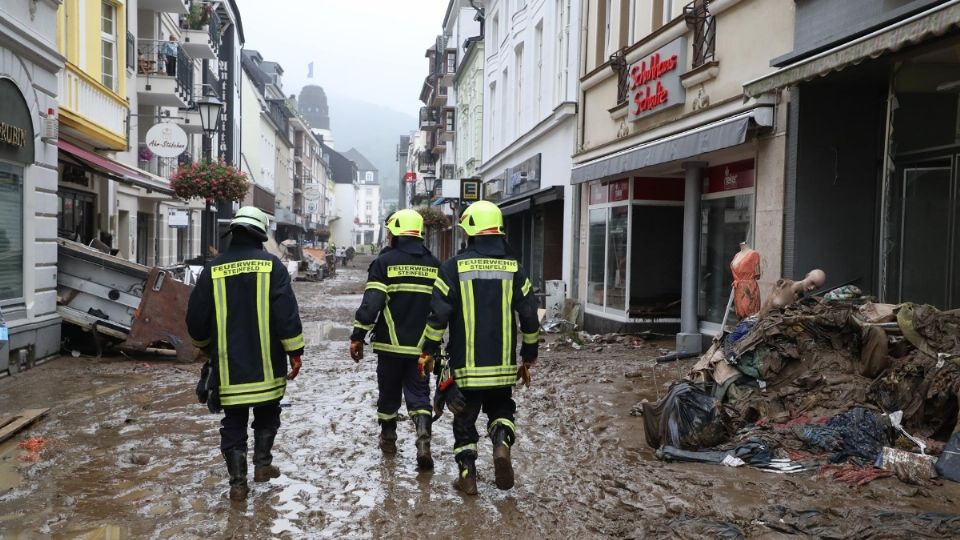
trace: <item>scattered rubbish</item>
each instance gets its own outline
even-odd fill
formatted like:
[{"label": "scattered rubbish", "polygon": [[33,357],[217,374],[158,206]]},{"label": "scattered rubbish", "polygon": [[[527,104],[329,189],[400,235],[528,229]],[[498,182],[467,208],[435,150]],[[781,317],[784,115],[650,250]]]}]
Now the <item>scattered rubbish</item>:
[{"label": "scattered rubbish", "polygon": [[880,468],[894,473],[898,479],[906,483],[914,485],[924,485],[931,479],[936,478],[937,474],[935,468],[936,457],[918,454],[894,448],[884,447],[880,461]]},{"label": "scattered rubbish", "polygon": [[888,415],[888,416],[892,426],[919,447],[921,454],[925,454],[926,447],[926,443],[920,439],[911,435],[902,427],[901,423],[903,415],[903,411],[896,411]]},{"label": "scattered rubbish", "polygon": [[572,332],[576,329],[576,325],[569,321],[562,319],[551,319],[543,322],[541,329],[546,333],[556,334],[557,333],[567,333]]},{"label": "scattered rubbish", "polygon": [[692,358],[699,356],[699,353],[679,352],[674,352],[665,355],[659,356],[654,360],[659,364],[666,363]]},{"label": "scattered rubbish", "polygon": [[826,479],[832,479],[836,481],[848,483],[858,487],[863,486],[875,480],[893,476],[893,472],[876,468],[871,465],[861,466],[851,464],[847,465],[825,465],[820,468],[819,477]]},{"label": "scattered rubbish", "polygon": [[862,292],[856,285],[847,285],[833,289],[823,296],[825,300],[847,300],[859,298],[862,296]]},{"label": "scattered rubbish", "polygon": [[47,407],[42,409],[29,409],[23,410],[15,414],[0,416],[0,442],[5,441],[20,431],[44,416],[49,410]]},{"label": "scattered rubbish", "polygon": [[18,447],[26,452],[19,457],[19,459],[24,462],[36,462],[47,444],[47,440],[41,436],[28,438],[18,443]]},{"label": "scattered rubbish", "polygon": [[936,463],[935,469],[940,477],[956,482],[960,482],[960,431],[953,434]]}]

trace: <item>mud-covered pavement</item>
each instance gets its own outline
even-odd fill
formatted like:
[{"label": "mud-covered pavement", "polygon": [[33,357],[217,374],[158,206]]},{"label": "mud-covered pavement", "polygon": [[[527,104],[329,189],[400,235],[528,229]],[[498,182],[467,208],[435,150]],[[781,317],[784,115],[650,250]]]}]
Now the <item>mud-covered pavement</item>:
[{"label": "mud-covered pavement", "polygon": [[[435,472],[417,472],[411,422],[400,425],[400,454],[386,459],[377,450],[375,359],[370,353],[359,367],[347,357],[347,338],[364,279],[359,263],[323,283],[296,283],[308,348],[300,377],[289,385],[274,459],[284,475],[268,484],[254,484],[246,504],[227,501],[226,472],[218,448],[218,418],[196,403],[193,388],[199,367],[149,359],[64,358],[0,382],[0,401],[4,411],[51,406],[49,416],[0,447],[0,536],[7,538],[62,537],[112,538],[425,537],[497,538],[570,537],[779,537],[788,534],[841,537],[957,537],[960,523],[944,513],[959,511],[960,493],[957,484],[915,488],[887,478],[857,489],[817,478],[814,473],[786,476],[716,466],[657,462],[643,440],[642,419],[629,413],[640,399],[654,400],[678,371],[676,364],[654,368],[651,359],[663,343],[624,343],[544,350],[531,388],[517,389],[519,439],[514,450],[517,487],[508,493],[494,487],[489,446],[481,446],[479,497],[465,499],[450,487],[457,467],[452,459],[449,412],[434,427]],[[36,461],[28,462],[16,442],[28,436],[44,436],[49,444]]]}]

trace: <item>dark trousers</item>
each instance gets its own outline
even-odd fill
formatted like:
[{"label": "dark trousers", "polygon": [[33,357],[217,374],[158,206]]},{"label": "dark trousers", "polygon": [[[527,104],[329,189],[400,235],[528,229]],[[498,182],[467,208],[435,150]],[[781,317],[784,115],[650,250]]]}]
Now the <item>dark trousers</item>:
[{"label": "dark trousers", "polygon": [[[221,442],[220,449],[224,452],[233,448],[247,448],[247,425],[249,421],[249,414],[251,407],[233,407],[224,409],[224,417],[221,421]],[[271,404],[252,407],[254,419],[251,427],[255,430],[267,430],[276,431],[280,426],[280,415],[281,409],[278,402]]]},{"label": "dark trousers", "polygon": [[382,422],[396,420],[401,404],[401,399],[405,398],[408,413],[412,416],[416,414],[423,414],[432,415],[432,407],[430,399],[429,376],[421,380],[418,371],[416,358],[378,353],[377,375],[379,394],[377,405],[378,420]]},{"label": "dark trousers", "polygon": [[515,430],[514,419],[516,405],[512,398],[512,387],[471,390],[462,390],[466,403],[464,410],[459,414],[454,415],[453,423],[454,445],[454,453],[458,454],[464,451],[471,451],[476,452],[479,434],[476,428],[476,422],[482,409],[487,418],[487,433],[491,433],[495,427],[502,425],[510,430],[509,442],[512,443]]},{"label": "dark trousers", "polygon": [[176,68],[177,56],[172,56],[168,55],[165,56],[166,62],[165,61],[166,73],[169,76],[176,76],[177,72],[176,73]]}]

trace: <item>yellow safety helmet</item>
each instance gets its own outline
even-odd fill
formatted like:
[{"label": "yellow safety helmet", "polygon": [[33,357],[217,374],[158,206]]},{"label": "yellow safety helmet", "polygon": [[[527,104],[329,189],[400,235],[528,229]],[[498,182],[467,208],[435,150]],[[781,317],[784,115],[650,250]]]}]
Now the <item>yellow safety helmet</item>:
[{"label": "yellow safety helmet", "polygon": [[237,211],[234,218],[230,224],[230,229],[238,228],[242,228],[254,236],[262,241],[267,241],[268,216],[258,208],[251,206],[244,206]]},{"label": "yellow safety helmet", "polygon": [[500,208],[491,202],[481,200],[470,205],[462,214],[458,225],[465,231],[468,236],[491,235],[503,235],[503,216]]},{"label": "yellow safety helmet", "polygon": [[386,221],[386,226],[389,231],[394,237],[405,236],[410,236],[423,239],[424,222],[423,217],[417,211],[410,209],[402,209],[392,214]]}]

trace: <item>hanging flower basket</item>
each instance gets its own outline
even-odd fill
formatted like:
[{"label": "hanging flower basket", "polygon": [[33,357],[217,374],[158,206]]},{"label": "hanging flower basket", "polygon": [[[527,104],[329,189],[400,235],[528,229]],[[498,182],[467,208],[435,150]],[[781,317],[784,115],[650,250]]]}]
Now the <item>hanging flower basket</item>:
[{"label": "hanging flower basket", "polygon": [[202,199],[208,202],[218,201],[239,202],[243,200],[249,189],[249,183],[245,173],[222,161],[216,162],[193,163],[181,165],[171,177],[171,186],[178,197],[184,200],[195,199]]},{"label": "hanging flower basket", "polygon": [[317,241],[324,242],[330,239],[331,233],[330,228],[326,226],[316,228],[316,232],[315,234]]},{"label": "hanging flower basket", "polygon": [[427,228],[443,230],[450,226],[450,221],[447,215],[437,208],[428,206],[422,206],[415,209],[419,213],[420,213],[424,220],[424,224]]}]

